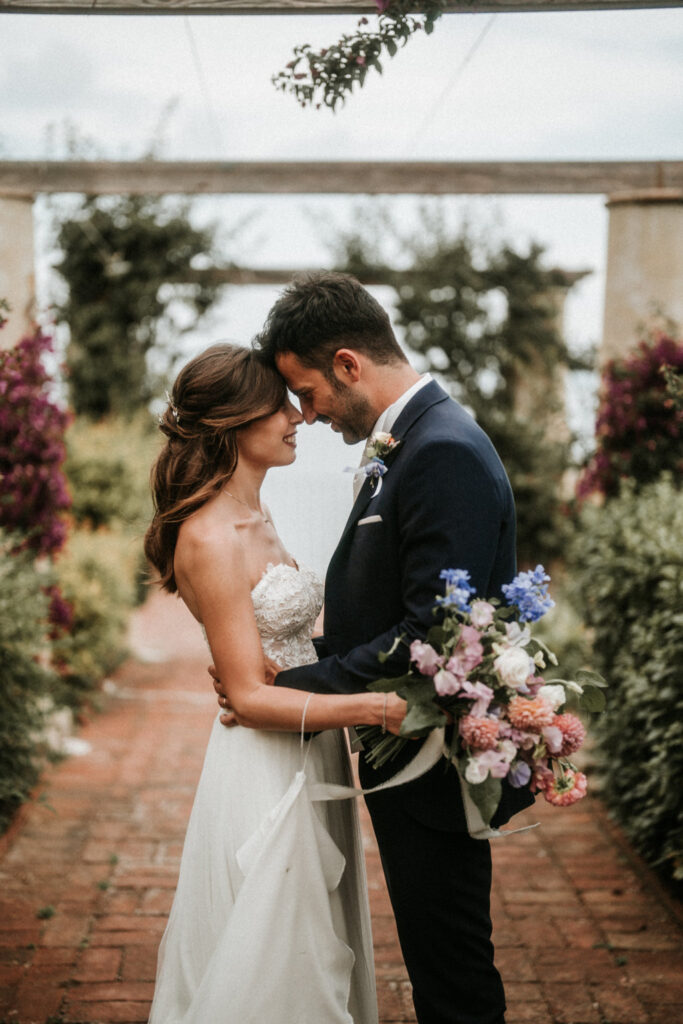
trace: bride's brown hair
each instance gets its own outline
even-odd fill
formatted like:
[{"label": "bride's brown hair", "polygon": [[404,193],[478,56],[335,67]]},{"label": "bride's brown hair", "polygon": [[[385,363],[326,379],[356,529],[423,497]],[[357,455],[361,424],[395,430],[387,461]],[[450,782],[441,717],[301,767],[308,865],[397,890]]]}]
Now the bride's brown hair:
[{"label": "bride's brown hair", "polygon": [[249,423],[277,411],[285,402],[286,386],[280,375],[252,350],[235,345],[216,344],[191,360],[180,372],[173,386],[168,407],[160,418],[160,428],[167,440],[152,469],[151,484],[155,513],[145,536],[144,548],[146,556],[159,573],[158,582],[171,593],[177,591],[173,562],[180,524],[221,491],[234,472],[238,461],[237,430]]}]

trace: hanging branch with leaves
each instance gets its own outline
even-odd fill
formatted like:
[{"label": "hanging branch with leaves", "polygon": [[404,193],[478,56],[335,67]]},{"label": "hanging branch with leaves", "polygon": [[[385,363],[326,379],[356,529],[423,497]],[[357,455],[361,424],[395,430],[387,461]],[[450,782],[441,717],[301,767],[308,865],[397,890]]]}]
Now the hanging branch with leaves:
[{"label": "hanging branch with leaves", "polygon": [[361,88],[371,67],[382,74],[381,57],[393,57],[417,31],[432,32],[435,23],[445,11],[446,0],[375,0],[379,14],[377,31],[368,30],[369,21],[365,16],[359,20],[356,31],[341,38],[338,43],[317,51],[307,44],[295,47],[293,59],[272,80],[277,89],[293,94],[302,107],[313,106],[319,109],[324,105],[334,110],[338,102],[344,104],[347,93],[351,93],[355,83]]}]

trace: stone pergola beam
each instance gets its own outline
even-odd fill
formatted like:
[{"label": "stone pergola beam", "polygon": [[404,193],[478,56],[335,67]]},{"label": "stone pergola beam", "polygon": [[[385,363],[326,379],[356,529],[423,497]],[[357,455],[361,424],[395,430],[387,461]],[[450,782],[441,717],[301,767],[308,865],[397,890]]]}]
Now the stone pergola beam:
[{"label": "stone pergola beam", "polygon": [[[377,7],[371,0],[277,0],[0,0],[0,12],[28,13],[151,14],[354,14],[377,13]],[[450,13],[481,13],[538,12],[659,8],[680,6],[680,0],[449,0],[445,9]]]},{"label": "stone pergola beam", "polygon": [[397,194],[612,194],[634,190],[683,188],[683,160],[631,161],[533,161],[439,162],[349,161],[327,162],[164,162],[151,160],[122,162],[100,161],[0,161],[0,196],[26,197],[40,193],[135,194]]}]

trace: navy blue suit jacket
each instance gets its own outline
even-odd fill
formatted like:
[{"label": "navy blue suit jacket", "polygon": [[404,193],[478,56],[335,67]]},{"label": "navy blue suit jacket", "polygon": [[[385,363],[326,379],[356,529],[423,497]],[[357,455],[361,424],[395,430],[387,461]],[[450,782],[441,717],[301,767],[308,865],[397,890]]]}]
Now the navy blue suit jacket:
[{"label": "navy blue suit jacket", "polygon": [[[423,638],[434,621],[432,611],[436,595],[445,593],[439,574],[445,568],[467,568],[478,597],[501,597],[501,586],[513,579],[516,570],[514,501],[508,478],[493,445],[471,416],[434,381],[422,387],[403,409],[392,428],[392,436],[401,443],[386,457],[387,470],[379,487],[369,477],[363,485],[329,565],[325,586],[324,637],[317,644],[319,662],[279,673],[276,684],[321,693],[359,693],[378,677],[404,674],[409,664],[409,643],[416,638]],[[434,827],[458,830],[466,829],[456,773],[444,760],[421,779],[400,788],[402,797],[414,815]],[[361,758],[360,773],[364,787],[377,784],[416,754],[417,743],[408,743],[402,756],[380,770],[371,769]],[[515,791],[505,785],[505,798],[495,822],[500,823],[533,800],[527,791]],[[406,639],[384,665],[378,661],[378,653],[388,651],[399,634]]]}]

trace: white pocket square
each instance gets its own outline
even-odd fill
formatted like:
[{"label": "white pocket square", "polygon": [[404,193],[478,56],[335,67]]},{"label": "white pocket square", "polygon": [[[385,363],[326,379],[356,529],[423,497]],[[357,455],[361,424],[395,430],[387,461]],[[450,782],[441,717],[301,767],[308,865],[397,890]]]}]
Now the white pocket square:
[{"label": "white pocket square", "polygon": [[372,523],[381,522],[383,521],[381,515],[372,515],[358,520],[357,525],[358,526]]}]

